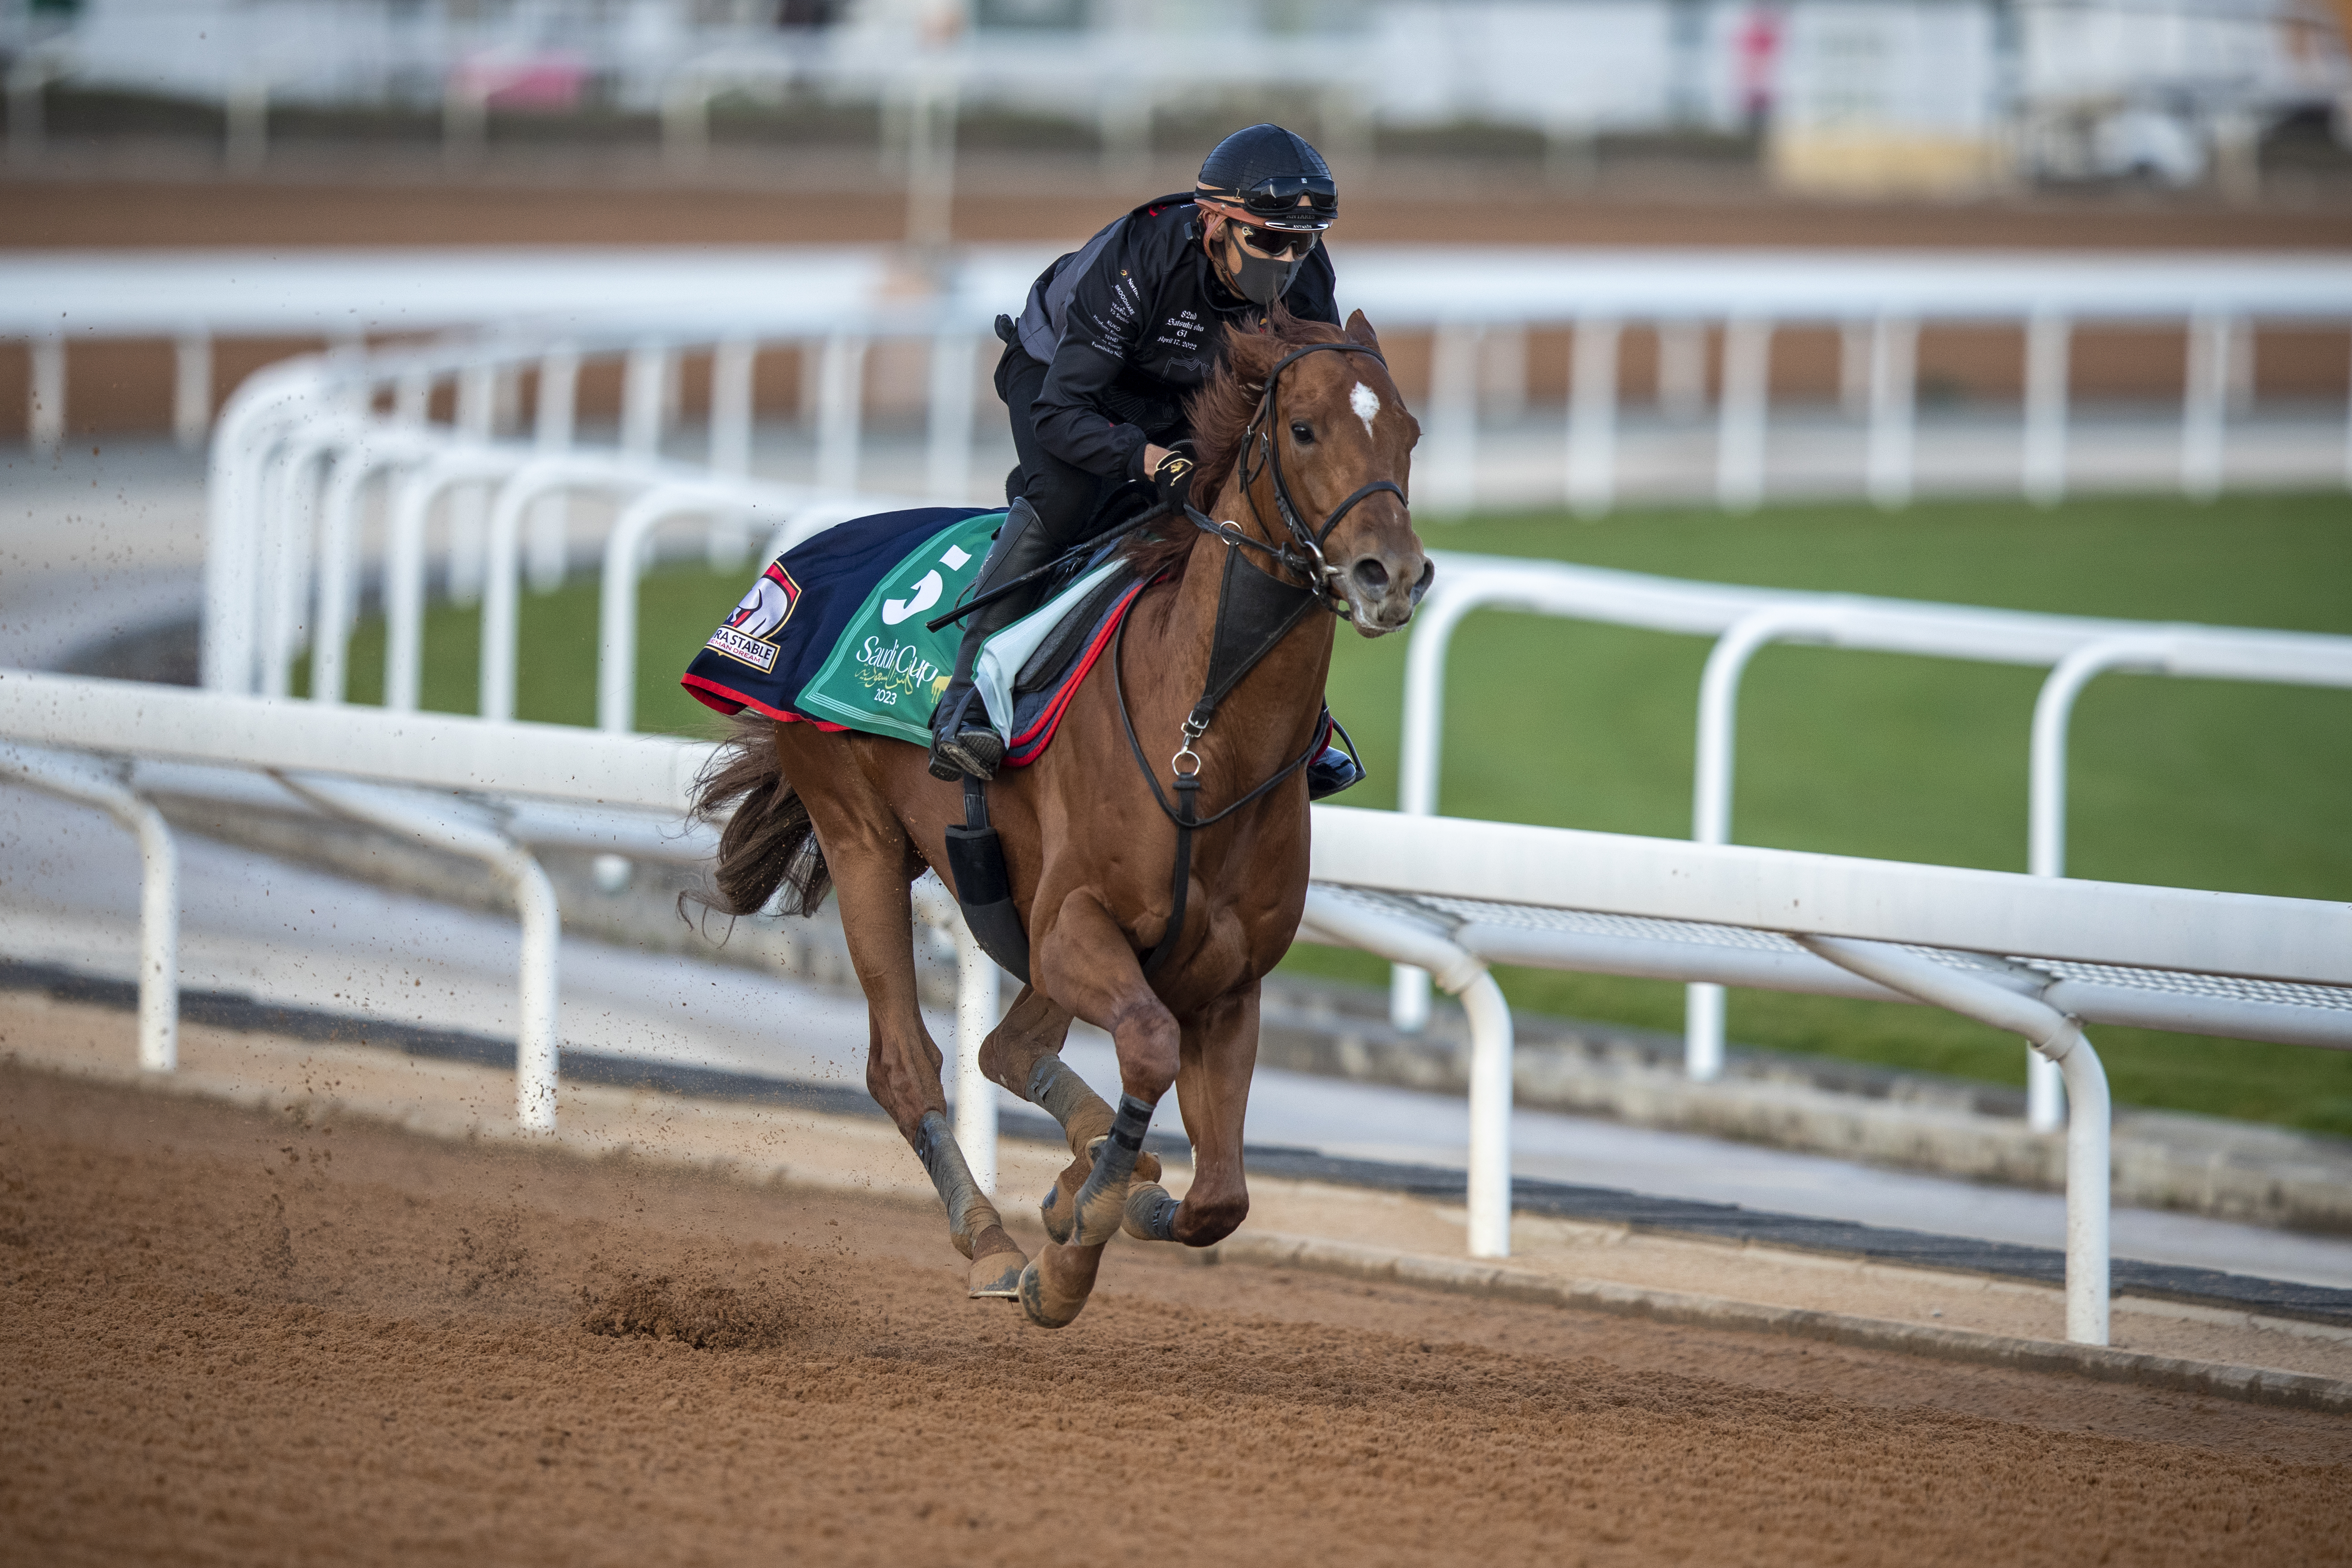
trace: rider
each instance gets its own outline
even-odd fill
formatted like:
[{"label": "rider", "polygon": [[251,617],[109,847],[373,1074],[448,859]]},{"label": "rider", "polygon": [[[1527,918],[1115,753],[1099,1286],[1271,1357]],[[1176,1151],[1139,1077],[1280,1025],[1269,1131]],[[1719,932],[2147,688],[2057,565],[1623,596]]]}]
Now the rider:
[{"label": "rider", "polygon": [[[1124,481],[1150,480],[1165,501],[1182,504],[1192,464],[1182,399],[1203,384],[1222,359],[1226,325],[1262,332],[1277,300],[1296,318],[1338,324],[1333,265],[1319,240],[1337,215],[1337,189],[1324,160],[1298,135],[1262,123],[1227,136],[1203,161],[1194,192],[1157,198],[1118,218],[1039,276],[1018,320],[999,316],[996,331],[1006,345],[994,381],[1007,405],[1019,463],[1007,479],[1008,516],[973,586],[975,595],[1023,576],[1083,541],[1101,504]],[[982,640],[1035,606],[1035,591],[1015,592],[968,616],[954,672],[934,711],[930,772],[943,780],[993,776],[1003,745],[973,700],[971,674]],[[1308,768],[1310,797],[1318,799],[1357,783],[1362,772],[1345,752],[1328,746]]]}]

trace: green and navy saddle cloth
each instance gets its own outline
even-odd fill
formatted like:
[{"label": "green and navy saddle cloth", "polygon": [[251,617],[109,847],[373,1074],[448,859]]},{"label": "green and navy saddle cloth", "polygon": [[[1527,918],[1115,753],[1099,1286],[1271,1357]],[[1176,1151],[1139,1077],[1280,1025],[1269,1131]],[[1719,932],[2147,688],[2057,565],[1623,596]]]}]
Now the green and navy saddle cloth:
[{"label": "green and navy saddle cloth", "polygon": [[[922,508],[856,519],[814,534],[771,563],[693,660],[681,682],[697,700],[724,714],[749,709],[774,719],[857,731],[928,746],[931,714],[949,680],[962,631],[959,622],[931,633],[924,624],[967,595],[1004,514],[1001,509]],[[1025,765],[1044,752],[1076,689],[1103,652],[1141,585],[1113,544],[1107,544],[1039,608],[989,637],[975,668],[975,683],[992,723],[1006,742],[1006,764]]]}]

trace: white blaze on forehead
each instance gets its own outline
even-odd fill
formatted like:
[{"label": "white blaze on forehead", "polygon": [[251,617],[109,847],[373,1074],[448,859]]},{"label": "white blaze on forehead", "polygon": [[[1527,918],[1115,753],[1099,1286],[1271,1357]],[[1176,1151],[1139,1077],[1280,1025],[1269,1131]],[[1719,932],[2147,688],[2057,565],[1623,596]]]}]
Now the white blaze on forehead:
[{"label": "white blaze on forehead", "polygon": [[1360,381],[1355,385],[1349,396],[1350,406],[1362,421],[1370,437],[1373,434],[1373,421],[1382,407],[1379,395]]}]

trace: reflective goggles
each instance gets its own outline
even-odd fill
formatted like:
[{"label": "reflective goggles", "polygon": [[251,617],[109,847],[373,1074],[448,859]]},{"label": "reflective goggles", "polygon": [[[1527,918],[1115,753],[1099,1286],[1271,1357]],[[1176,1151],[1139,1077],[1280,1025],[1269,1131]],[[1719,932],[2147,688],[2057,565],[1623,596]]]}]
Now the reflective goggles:
[{"label": "reflective goggles", "polygon": [[1314,247],[1321,237],[1318,231],[1271,227],[1246,223],[1229,216],[1227,228],[1245,247],[1257,254],[1271,258],[1303,257]]},{"label": "reflective goggles", "polygon": [[1270,177],[1229,199],[1256,218],[1297,228],[1326,228],[1337,216],[1336,184],[1326,176],[1293,175]]}]

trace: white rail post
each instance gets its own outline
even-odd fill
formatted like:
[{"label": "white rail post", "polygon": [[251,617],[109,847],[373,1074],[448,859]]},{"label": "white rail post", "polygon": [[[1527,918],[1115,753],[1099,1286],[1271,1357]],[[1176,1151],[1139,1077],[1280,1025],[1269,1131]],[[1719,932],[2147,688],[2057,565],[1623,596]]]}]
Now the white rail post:
[{"label": "white rail post", "polygon": [[974,384],[977,369],[978,341],[970,332],[951,328],[936,333],[931,341],[928,407],[928,491],[933,501],[945,505],[963,505],[970,492],[976,403]]},{"label": "white rail post", "polygon": [[2231,321],[2225,313],[2205,311],[2192,317],[2189,327],[2179,479],[2182,494],[2201,501],[2218,495],[2223,481],[2225,427]]},{"label": "white rail post", "polygon": [[650,489],[623,509],[606,539],[600,583],[597,728],[624,734],[633,729],[639,566],[654,529],[673,517],[730,504],[707,491],[673,486]]},{"label": "white rail post", "polygon": [[954,170],[959,108],[959,83],[952,73],[934,66],[919,68],[910,100],[907,228],[908,246],[923,257],[943,257],[952,244],[952,217],[955,183]]},{"label": "white rail post", "polygon": [[1717,489],[1718,503],[1727,510],[1748,513],[1760,505],[1764,494],[1771,321],[1740,315],[1728,320],[1725,331],[1722,395],[1719,419]]},{"label": "white rail post", "polygon": [[1605,514],[1613,504],[1618,371],[1621,325],[1615,319],[1593,317],[1577,321],[1571,352],[1566,499],[1578,516],[1594,517]]},{"label": "white rail post", "polygon": [[1872,500],[1881,510],[1899,510],[1910,504],[1914,484],[1913,463],[1915,440],[1917,321],[1906,317],[1881,315],[1874,322],[1871,335],[1867,486]]},{"label": "white rail post", "polygon": [[515,901],[520,927],[516,1083],[516,1121],[526,1132],[551,1134],[556,1129],[560,1058],[560,909],[551,882],[531,853],[457,802],[444,803],[373,785],[278,772],[272,773],[290,790],[324,810],[478,860],[499,878]]},{"label": "white rail post", "polygon": [[[1699,697],[1694,786],[1694,842],[1724,845],[1730,843],[1738,688],[1748,664],[1765,645],[1802,630],[1816,618],[1817,611],[1769,605],[1740,619],[1717,639],[1704,668]],[[1724,988],[1713,983],[1694,983],[1686,989],[1685,1074],[1695,1081],[1713,1081],[1721,1076],[1725,1051]]]},{"label": "white rail post", "polygon": [[[580,353],[572,345],[560,345],[543,355],[540,363],[534,410],[534,445],[541,454],[554,454],[569,450],[574,441]],[[560,489],[539,498],[531,512],[528,548],[530,584],[535,593],[547,594],[561,588],[568,569],[569,495]]]},{"label": "white rail post", "polygon": [[2064,497],[2067,480],[2067,438],[2072,323],[2066,316],[2047,309],[2038,310],[2029,318],[2026,335],[2022,489],[2026,497],[2037,506],[2052,507]]},{"label": "white rail post", "polygon": [[405,426],[421,428],[428,423],[434,374],[421,365],[400,372],[395,378],[393,416],[394,423]]},{"label": "white rail post", "polygon": [[1517,420],[1525,415],[1528,400],[1529,331],[1524,321],[1488,328],[1481,357],[1481,394],[1486,417],[1500,421]]},{"label": "white rail post", "polygon": [[316,530],[317,487],[312,480],[313,470],[340,437],[312,434],[294,442],[279,459],[272,489],[271,522],[265,531],[266,547],[263,563],[259,692],[264,696],[282,698],[289,694],[293,657],[304,647],[303,613],[311,596],[310,589]]},{"label": "white rail post", "polygon": [[712,355],[709,465],[716,473],[740,478],[750,473],[752,437],[754,374],[758,346],[752,339],[738,336],[723,339],[715,347]]},{"label": "white rail post", "polygon": [[139,1067],[147,1071],[170,1072],[176,1068],[178,897],[176,845],[168,825],[155,807],[108,766],[86,755],[54,752],[0,742],[0,776],[63,798],[100,807],[137,837],[142,860],[142,882],[137,1033]]},{"label": "white rail post", "polygon": [[1657,349],[1656,393],[1659,409],[1669,420],[1693,423],[1704,416],[1707,399],[1708,331],[1705,322],[1686,318],[1661,321],[1656,325]]},{"label": "white rail post", "polygon": [[173,428],[176,440],[184,450],[200,449],[211,421],[213,385],[213,342],[208,333],[198,331],[180,334],[174,344]]},{"label": "white rail post", "polygon": [[868,342],[863,335],[837,331],[824,339],[819,378],[816,482],[820,489],[840,491],[856,490],[859,477],[864,369]]},{"label": "white rail post", "polygon": [[1512,1212],[1510,1141],[1513,1094],[1514,1031],[1508,1006],[1485,962],[1421,921],[1354,902],[1320,887],[1309,886],[1301,926],[1318,934],[1309,940],[1335,941],[1434,975],[1438,984],[1463,1000],[1472,1037],[1468,1089],[1469,1121],[1467,1192],[1469,1252],[1475,1258],[1508,1257]]},{"label": "white rail post", "polygon": [[226,404],[215,431],[207,460],[201,674],[205,689],[219,691],[252,692],[256,670],[259,514],[267,458],[286,426],[323,405],[323,374],[317,359],[301,359],[266,367],[239,385]]},{"label": "white rail post", "polygon": [[60,448],[65,432],[66,352],[64,338],[53,333],[34,338],[30,344],[28,442],[36,456],[51,457]]},{"label": "white rail post", "polygon": [[1425,494],[1429,510],[1438,517],[1458,518],[1472,510],[1475,495],[1477,371],[1480,327],[1456,321],[1439,323],[1433,341],[1429,431],[1430,447]]},{"label": "white rail post", "polygon": [[[2081,690],[2099,674],[2120,670],[2162,671],[2168,650],[2163,641],[2151,637],[2126,636],[2098,640],[2075,648],[2054,665],[2039,692],[2032,719],[2030,758],[2029,872],[2037,877],[2059,878],[2065,874],[2068,754],[2071,717]],[[2028,1121],[2034,1131],[2055,1131],[2064,1121],[2065,1110],[2061,1064],[2036,1051],[2029,1055]]]},{"label": "white rail post", "polygon": [[[1436,814],[1443,729],[1446,660],[1453,634],[1475,602],[1449,591],[1442,575],[1439,585],[1417,612],[1409,641],[1400,753],[1399,811],[1405,815],[1429,816]],[[1390,1013],[1392,1026],[1408,1033],[1424,1029],[1431,1016],[1430,973],[1421,967],[1400,963],[1392,968]]]},{"label": "white rail post", "polygon": [[362,488],[377,465],[363,440],[341,453],[331,467],[320,506],[320,563],[316,591],[315,628],[311,640],[310,700],[320,703],[339,704],[346,700],[348,680],[348,643],[356,605],[358,577],[357,501]]},{"label": "white rail post", "polygon": [[[469,482],[457,487],[450,495],[447,516],[449,546],[447,584],[450,600],[462,606],[479,601],[483,568],[482,547],[487,498],[480,485]],[[486,363],[467,366],[458,374],[455,422],[461,437],[486,444],[491,439],[495,389],[493,367]]]},{"label": "white rail post", "polygon": [[996,1088],[980,1068],[980,1048],[990,1032],[997,1026],[1002,1012],[998,966],[980,947],[960,918],[951,923],[959,962],[955,1074],[956,1094],[954,1135],[979,1189],[993,1196],[998,1176],[998,1124]]},{"label": "white rail post", "polygon": [[1509,1009],[1492,974],[1481,964],[1475,977],[1458,988],[1473,1033],[1469,1090],[1470,1154],[1468,1179],[1469,1251],[1474,1258],[1508,1258],[1512,1212],[1510,1138],[1514,1092],[1513,1073],[1514,1035]]},{"label": "white rail post", "polygon": [[[753,375],[757,349],[751,340],[731,337],[715,345],[711,363],[710,465],[715,473],[738,479],[749,474],[751,437]],[[713,571],[730,571],[740,567],[751,547],[748,521],[740,510],[723,509],[712,512],[706,532],[706,561]]]},{"label": "white rail post", "polygon": [[2076,1020],[2041,1002],[1884,942],[1800,934],[1794,940],[1828,961],[1881,984],[2023,1037],[2063,1071],[2073,1109],[2066,1123],[2065,1337],[2072,1342],[2105,1345],[2110,1332],[2110,1258],[2109,1237],[2111,1108],[2104,1068]]},{"label": "white rail post", "polygon": [[1874,384],[1874,323],[1869,320],[1846,319],[1839,323],[1839,403],[1842,413],[1851,419],[1864,419],[1871,414]]},{"label": "white rail post", "polygon": [[624,379],[621,450],[628,456],[648,458],[658,457],[663,433],[664,384],[668,372],[669,351],[660,342],[650,340],[638,342],[627,354]]}]

